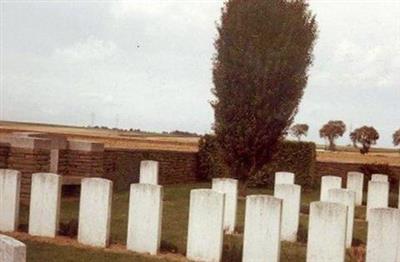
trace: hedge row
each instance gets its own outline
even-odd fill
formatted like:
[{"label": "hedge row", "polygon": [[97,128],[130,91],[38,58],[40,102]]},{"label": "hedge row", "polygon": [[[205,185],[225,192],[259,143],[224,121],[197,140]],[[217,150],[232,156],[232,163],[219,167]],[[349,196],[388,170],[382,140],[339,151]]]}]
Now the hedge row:
[{"label": "hedge row", "polygon": [[[277,153],[276,153],[271,162],[264,166],[260,172],[250,179],[250,184],[254,186],[268,186],[273,185],[274,177],[274,173],[278,171],[288,171],[296,174],[295,183],[300,185],[304,188],[311,188],[314,184],[313,178],[314,178],[316,158],[316,145],[311,142],[305,142],[283,141],[278,147]],[[224,165],[222,160],[218,153],[215,136],[211,135],[205,135],[200,139],[198,156],[199,164],[198,170],[199,178],[202,179],[208,180],[214,177],[229,177],[228,169]]]}]

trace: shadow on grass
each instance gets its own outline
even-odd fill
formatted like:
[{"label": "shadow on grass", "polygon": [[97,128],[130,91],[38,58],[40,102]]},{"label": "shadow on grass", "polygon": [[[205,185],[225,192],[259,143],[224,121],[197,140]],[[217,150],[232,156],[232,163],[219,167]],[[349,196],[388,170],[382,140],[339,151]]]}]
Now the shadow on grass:
[{"label": "shadow on grass", "polygon": [[164,240],[162,240],[160,246],[160,250],[163,252],[178,253],[178,247],[174,244],[168,241]]},{"label": "shadow on grass", "polygon": [[237,235],[233,236],[229,235],[225,235],[224,237],[224,241],[222,259],[223,262],[238,262],[242,261],[242,237]]},{"label": "shadow on grass", "polygon": [[59,228],[59,235],[66,236],[73,238],[77,238],[76,237],[78,233],[78,220],[76,219],[72,219],[65,223],[60,223]]},{"label": "shadow on grass", "polygon": [[309,215],[309,204],[301,204],[300,211],[300,213],[307,215]]},{"label": "shadow on grass", "polygon": [[23,232],[28,233],[28,224],[26,223],[22,223],[18,225],[18,231],[19,231]]},{"label": "shadow on grass", "polygon": [[305,225],[299,224],[299,226],[297,234],[297,242],[298,242],[302,243],[307,244],[308,235],[308,231],[307,227],[303,226]]},{"label": "shadow on grass", "polygon": [[354,247],[365,246],[366,243],[362,240],[358,238],[353,238],[352,241],[352,246]]}]

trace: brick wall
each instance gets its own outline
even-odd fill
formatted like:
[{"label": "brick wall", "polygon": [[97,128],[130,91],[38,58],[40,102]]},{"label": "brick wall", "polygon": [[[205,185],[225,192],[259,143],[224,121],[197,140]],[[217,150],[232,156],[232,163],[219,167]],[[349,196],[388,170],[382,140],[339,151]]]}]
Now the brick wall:
[{"label": "brick wall", "polygon": [[106,149],[104,152],[104,163],[105,177],[112,179],[114,181],[116,189],[127,189],[130,183],[134,183],[139,181],[139,175],[140,161],[145,160],[154,160],[159,162],[159,184],[187,183],[196,182],[197,166],[197,153],[177,152],[172,151],[140,150],[112,149]]},{"label": "brick wall", "polygon": [[6,168],[8,167],[8,163],[9,151],[10,149],[8,144],[4,143],[0,143],[0,168]]},{"label": "brick wall", "polygon": [[29,200],[31,181],[31,177],[33,173],[42,172],[49,172],[50,164],[50,150],[43,149],[39,149],[21,148],[11,147],[9,153],[8,164],[8,168],[18,170],[22,173],[21,184],[21,199],[26,201]]},{"label": "brick wall", "polygon": [[131,183],[138,182],[139,178],[140,161],[145,160],[154,160],[159,162],[159,184],[187,183],[195,182],[197,173],[197,153],[193,153],[170,151],[136,150],[122,149],[105,149],[103,144],[86,141],[81,141],[73,140],[67,141],[62,138],[53,137],[46,135],[40,137],[36,134],[27,134],[16,134],[5,139],[0,147],[0,168],[6,168],[15,169],[21,171],[22,175],[21,198],[25,200],[29,200],[31,177],[32,174],[38,172],[49,172],[52,170],[63,176],[63,184],[72,187],[80,184],[81,177],[104,177],[113,180],[115,184],[114,189],[128,189]]},{"label": "brick wall", "polygon": [[60,149],[59,152],[58,170],[58,174],[64,175],[68,175],[68,154],[69,154],[68,150],[64,149]]},{"label": "brick wall", "polygon": [[69,150],[67,155],[68,159],[68,171],[67,176],[91,177],[102,177],[104,173],[103,168],[103,152],[79,151]]}]

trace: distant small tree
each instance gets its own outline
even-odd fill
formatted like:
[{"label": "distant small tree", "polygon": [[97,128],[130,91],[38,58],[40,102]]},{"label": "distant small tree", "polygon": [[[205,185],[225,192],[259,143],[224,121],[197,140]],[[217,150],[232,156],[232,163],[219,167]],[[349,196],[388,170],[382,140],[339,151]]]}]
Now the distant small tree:
[{"label": "distant small tree", "polygon": [[354,131],[352,131],[349,136],[350,136],[350,138],[352,142],[352,144],[354,148],[358,148],[356,141],[356,132]]},{"label": "distant small tree", "polygon": [[296,124],[292,126],[289,131],[290,134],[298,139],[299,142],[301,140],[301,136],[307,136],[309,128],[310,127],[306,124]]},{"label": "distant small tree", "polygon": [[344,134],[346,130],[346,126],[343,121],[339,120],[334,120],[336,121],[331,120],[322,127],[319,132],[321,138],[325,138],[329,141],[329,145],[328,149],[334,151],[336,150],[335,140],[340,137]]},{"label": "distant small tree", "polygon": [[375,128],[373,127],[363,126],[361,127],[356,129],[352,132],[350,134],[350,138],[355,146],[356,147],[358,148],[358,144],[359,144],[363,147],[360,148],[360,153],[362,154],[366,154],[369,152],[371,145],[375,145],[377,140],[379,139],[379,134]]},{"label": "distant small tree", "polygon": [[400,129],[398,129],[393,135],[393,142],[394,146],[399,146],[400,144]]}]

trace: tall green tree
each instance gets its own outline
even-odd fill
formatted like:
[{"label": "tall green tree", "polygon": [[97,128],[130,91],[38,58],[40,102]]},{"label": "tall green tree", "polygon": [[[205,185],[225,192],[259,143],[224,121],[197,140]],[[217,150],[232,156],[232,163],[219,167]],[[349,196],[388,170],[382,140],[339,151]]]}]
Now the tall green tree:
[{"label": "tall green tree", "polygon": [[317,34],[317,24],[314,17],[305,1],[267,0],[229,0],[222,10],[221,22],[218,28],[218,37],[215,43],[215,47],[217,52],[214,58],[213,69],[214,94],[216,98],[212,103],[215,113],[215,123],[214,128],[223,160],[229,168],[231,176],[240,179],[242,190],[246,188],[248,178],[258,172],[271,158],[275,152],[277,144],[283,134],[292,123],[302,97],[308,78],[308,69],[312,62],[312,52]]}]

